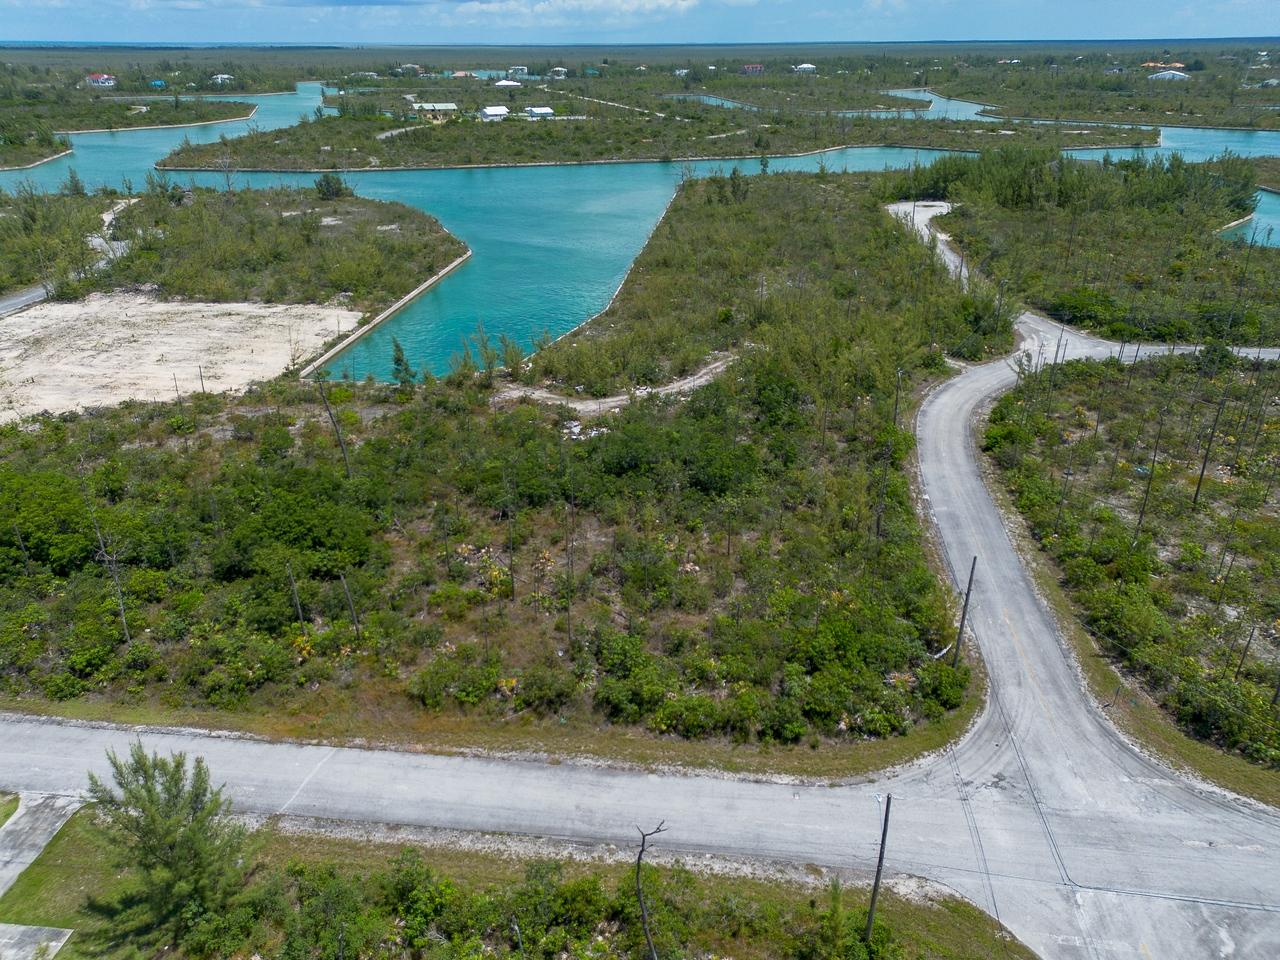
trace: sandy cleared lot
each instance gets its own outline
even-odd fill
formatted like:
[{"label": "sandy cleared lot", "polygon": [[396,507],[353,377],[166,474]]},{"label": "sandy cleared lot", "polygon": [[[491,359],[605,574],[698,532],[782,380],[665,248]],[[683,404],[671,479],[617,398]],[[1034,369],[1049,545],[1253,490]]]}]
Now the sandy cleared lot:
[{"label": "sandy cleared lot", "polygon": [[205,389],[211,392],[238,389],[254,381],[270,378],[318,351],[327,339],[352,330],[361,314],[334,307],[248,303],[163,302],[141,294],[95,294],[75,303],[44,303],[0,321],[0,423],[43,411],[60,412],[119,403],[128,399],[172,399],[176,388],[184,394],[200,390],[202,370]]}]

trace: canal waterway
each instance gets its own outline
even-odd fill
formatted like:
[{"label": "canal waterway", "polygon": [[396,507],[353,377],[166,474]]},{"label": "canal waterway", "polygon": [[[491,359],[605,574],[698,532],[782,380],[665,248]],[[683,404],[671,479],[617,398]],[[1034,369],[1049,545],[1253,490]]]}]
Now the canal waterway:
[{"label": "canal waterway", "polygon": [[[740,161],[659,162],[344,173],[360,195],[406,203],[431,213],[474,250],[471,260],[342,353],[328,367],[332,377],[389,377],[392,337],[399,339],[412,363],[442,373],[480,323],[491,336],[504,333],[527,345],[544,332],[558,337],[605,307],[683,178],[739,169],[746,174],[760,172],[758,159]],[[323,105],[319,83],[304,83],[292,94],[227,97],[256,104],[252,119],[199,127],[72,135],[73,155],[28,170],[0,172],[0,186],[10,190],[24,181],[55,190],[73,166],[86,185],[142,188],[155,163],[185,139],[202,143],[291,125]],[[1112,155],[1178,151],[1191,160],[1203,160],[1227,150],[1244,155],[1280,155],[1280,132],[1167,127],[1157,149],[1112,151]],[[770,171],[879,170],[932,162],[942,151],[886,147],[837,149],[803,157],[771,158]],[[1265,242],[1280,243],[1280,197],[1263,192],[1255,220],[1239,229]],[[930,108],[910,115],[978,120],[983,105],[937,97],[921,90],[889,91],[932,100]],[[235,186],[310,185],[315,174],[235,173],[230,178]],[[222,187],[228,178],[219,173],[169,174],[173,180]],[[1097,151],[1074,151],[1078,156],[1097,156]]]}]

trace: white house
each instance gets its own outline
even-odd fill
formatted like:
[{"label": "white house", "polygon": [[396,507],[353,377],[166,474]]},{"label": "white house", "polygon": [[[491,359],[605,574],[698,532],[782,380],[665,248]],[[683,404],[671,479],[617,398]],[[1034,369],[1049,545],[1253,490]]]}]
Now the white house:
[{"label": "white house", "polygon": [[430,114],[434,118],[439,119],[451,115],[456,114],[458,110],[456,103],[450,102],[417,102],[413,103],[413,110]]},{"label": "white house", "polygon": [[526,117],[531,120],[554,118],[555,114],[553,108],[546,106],[529,106],[525,108]]},{"label": "white house", "polygon": [[212,82],[216,84],[221,85],[234,81],[235,77],[232,75],[219,73],[221,74],[216,74],[211,77]]},{"label": "white house", "polygon": [[803,63],[793,67],[794,73],[812,74],[817,72],[817,66],[810,63]]},{"label": "white house", "polygon": [[102,73],[91,73],[86,78],[86,82],[89,86],[97,88],[114,88],[117,83],[116,76]]},{"label": "white house", "polygon": [[503,79],[496,82],[494,86],[498,88],[517,88],[522,86],[521,82],[509,79]]},{"label": "white house", "polygon": [[673,71],[674,76],[682,78],[688,75],[691,71],[687,68],[678,68]]},{"label": "white house", "polygon": [[507,70],[508,75],[513,77],[518,76],[528,76],[528,67],[524,65],[515,65],[513,66],[509,66]]},{"label": "white house", "polygon": [[550,79],[557,80],[567,79],[568,69],[562,66],[552,67],[549,73]]},{"label": "white house", "polygon": [[1170,81],[1185,81],[1190,80],[1190,75],[1181,71],[1170,69],[1155,73],[1149,76],[1147,80]]},{"label": "white house", "polygon": [[482,122],[486,122],[501,121],[509,115],[509,108],[500,104],[499,106],[488,106],[481,109],[479,115]]}]

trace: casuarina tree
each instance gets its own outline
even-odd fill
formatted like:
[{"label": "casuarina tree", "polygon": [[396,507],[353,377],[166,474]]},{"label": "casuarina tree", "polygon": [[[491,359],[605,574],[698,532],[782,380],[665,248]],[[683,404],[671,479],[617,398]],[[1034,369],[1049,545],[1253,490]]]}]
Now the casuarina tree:
[{"label": "casuarina tree", "polygon": [[230,804],[219,788],[213,788],[205,761],[197,757],[191,766],[182,752],[166,757],[147,753],[140,742],[133,743],[126,758],[109,752],[113,787],[91,774],[89,795],[109,833],[116,839],[122,859],[141,873],[144,895],[157,927],[168,927],[175,944],[201,916],[220,910],[244,882],[242,858],[246,837],[244,828],[229,819]]}]

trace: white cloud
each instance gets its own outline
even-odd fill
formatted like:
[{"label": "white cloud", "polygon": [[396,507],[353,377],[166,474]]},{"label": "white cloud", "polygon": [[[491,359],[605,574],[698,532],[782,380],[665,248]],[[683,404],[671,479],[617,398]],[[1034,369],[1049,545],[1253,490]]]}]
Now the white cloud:
[{"label": "white cloud", "polygon": [[491,23],[497,20],[512,26],[551,26],[569,24],[580,26],[584,21],[593,21],[600,25],[614,25],[685,13],[698,5],[699,0],[464,0],[455,4],[448,4],[438,7],[446,21],[454,23]]}]

